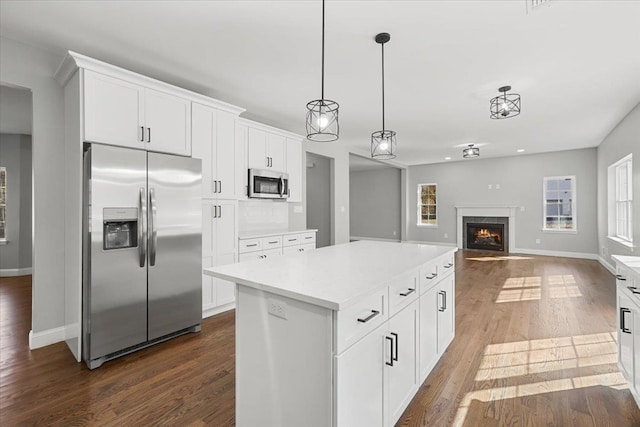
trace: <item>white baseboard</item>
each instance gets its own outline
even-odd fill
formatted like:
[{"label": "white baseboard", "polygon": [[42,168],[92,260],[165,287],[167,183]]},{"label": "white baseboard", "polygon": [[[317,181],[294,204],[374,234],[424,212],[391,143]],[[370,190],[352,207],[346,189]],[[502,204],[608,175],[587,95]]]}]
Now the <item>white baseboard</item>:
[{"label": "white baseboard", "polygon": [[378,238],[368,237],[354,236],[350,236],[350,240],[361,240],[380,241],[394,242],[398,242],[401,240],[399,239],[394,239]]},{"label": "white baseboard", "polygon": [[599,255],[591,253],[572,252],[564,251],[557,251],[543,250],[523,248],[516,248],[509,251],[510,254],[525,254],[536,255],[549,256],[560,257],[573,258],[597,260]]},{"label": "white baseboard", "polygon": [[616,275],[616,271],[615,267],[605,260],[603,257],[599,256],[598,255],[597,259],[601,265],[607,269],[611,274],[615,276]]},{"label": "white baseboard", "polygon": [[205,318],[210,317],[235,308],[235,302],[233,302],[220,306],[204,308],[203,311],[202,317]]},{"label": "white baseboard", "polygon": [[61,342],[65,340],[65,326],[51,329],[41,332],[37,332],[35,333],[31,330],[29,333],[29,347],[31,350],[47,346],[56,343]]},{"label": "white baseboard", "polygon": [[33,268],[29,267],[28,268],[6,269],[0,269],[0,277],[11,277],[18,276],[31,275],[32,273],[32,269]]},{"label": "white baseboard", "polygon": [[456,243],[448,242],[439,242],[421,241],[409,240],[405,240],[402,242],[409,243],[417,244],[432,245],[443,246],[452,247],[456,247]]}]

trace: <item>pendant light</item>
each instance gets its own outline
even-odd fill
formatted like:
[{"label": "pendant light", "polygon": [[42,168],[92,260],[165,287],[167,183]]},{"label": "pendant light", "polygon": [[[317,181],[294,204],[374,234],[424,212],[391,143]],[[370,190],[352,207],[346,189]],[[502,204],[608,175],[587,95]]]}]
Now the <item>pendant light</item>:
[{"label": "pendant light", "polygon": [[324,0],[322,2],[322,63],[321,86],[321,99],[314,100],[307,103],[307,116],[306,121],[307,139],[317,142],[330,142],[339,139],[339,130],[338,115],[339,105],[337,102],[330,100],[324,98],[324,52],[325,4]]},{"label": "pendant light", "polygon": [[490,101],[490,119],[503,119],[518,116],[521,111],[521,100],[520,95],[515,93],[507,94],[508,91],[511,90],[511,86],[503,86],[498,89],[502,94],[495,97]]},{"label": "pendant light", "polygon": [[382,130],[373,132],[371,136],[371,157],[377,159],[384,160],[388,160],[396,158],[395,151],[397,144],[395,131],[385,129],[385,109],[384,86],[384,44],[390,40],[390,33],[378,33],[375,38],[376,43],[380,44],[382,48]]},{"label": "pendant light", "polygon": [[463,158],[472,158],[479,157],[479,149],[478,147],[474,147],[474,144],[469,144],[467,148],[463,149]]}]

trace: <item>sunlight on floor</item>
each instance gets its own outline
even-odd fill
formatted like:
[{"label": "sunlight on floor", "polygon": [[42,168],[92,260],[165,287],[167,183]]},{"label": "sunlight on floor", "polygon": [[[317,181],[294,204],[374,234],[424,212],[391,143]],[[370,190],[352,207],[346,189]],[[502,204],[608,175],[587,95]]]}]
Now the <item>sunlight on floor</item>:
[{"label": "sunlight on floor", "polygon": [[563,298],[581,297],[582,295],[573,275],[551,275],[543,277],[538,276],[515,277],[506,279],[500,292],[495,302],[498,303],[528,301],[539,300],[545,295],[552,299]]},{"label": "sunlight on floor", "polygon": [[479,261],[483,262],[492,261],[515,260],[529,260],[534,258],[529,257],[517,256],[513,255],[515,256],[491,256],[479,257],[475,257],[465,258],[468,260]]},{"label": "sunlight on floor", "polygon": [[[493,344],[486,346],[484,355],[475,379],[479,382],[515,377],[528,376],[567,369],[590,367],[605,365],[616,365],[617,359],[616,332],[603,333]],[[620,390],[628,387],[621,373],[615,367],[615,372],[599,373],[591,375],[585,375],[499,387],[477,390],[465,394],[459,406],[453,425],[462,427],[473,400],[489,402],[595,386],[605,386]]]}]

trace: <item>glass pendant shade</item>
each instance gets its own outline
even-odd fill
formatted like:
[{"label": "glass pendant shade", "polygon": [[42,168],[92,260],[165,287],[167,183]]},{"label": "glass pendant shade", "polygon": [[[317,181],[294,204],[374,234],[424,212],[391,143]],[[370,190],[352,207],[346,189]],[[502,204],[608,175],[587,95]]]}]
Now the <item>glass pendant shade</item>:
[{"label": "glass pendant shade", "polygon": [[306,124],[307,138],[312,141],[319,142],[330,142],[339,139],[339,124],[338,120],[339,106],[337,102],[323,99],[310,101],[307,105],[307,115]]},{"label": "glass pendant shade", "polygon": [[391,130],[382,130],[371,133],[371,156],[376,159],[383,160],[388,160],[396,158],[395,151],[397,146],[396,139],[396,132]]},{"label": "glass pendant shade", "polygon": [[468,148],[463,149],[463,158],[472,158],[479,157],[479,149],[478,147],[474,147],[474,144],[469,144]]},{"label": "glass pendant shade", "polygon": [[521,111],[521,99],[520,95],[515,93],[507,94],[507,91],[511,90],[511,86],[504,86],[498,89],[502,94],[495,97],[490,101],[490,119],[503,119],[518,116]]}]

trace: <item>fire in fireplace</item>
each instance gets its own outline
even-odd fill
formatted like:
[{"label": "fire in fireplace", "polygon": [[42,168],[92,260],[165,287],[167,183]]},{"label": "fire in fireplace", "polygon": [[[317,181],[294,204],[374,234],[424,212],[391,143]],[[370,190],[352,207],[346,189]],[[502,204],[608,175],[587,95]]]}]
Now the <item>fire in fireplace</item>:
[{"label": "fire in fireplace", "polygon": [[505,251],[504,238],[504,224],[472,223],[467,223],[467,248],[472,249],[477,249],[499,251]]}]

